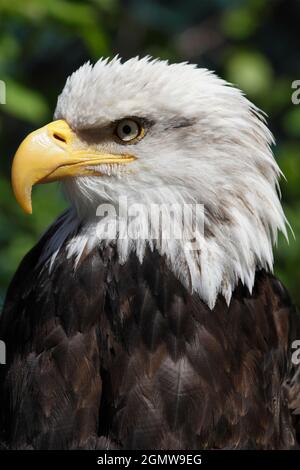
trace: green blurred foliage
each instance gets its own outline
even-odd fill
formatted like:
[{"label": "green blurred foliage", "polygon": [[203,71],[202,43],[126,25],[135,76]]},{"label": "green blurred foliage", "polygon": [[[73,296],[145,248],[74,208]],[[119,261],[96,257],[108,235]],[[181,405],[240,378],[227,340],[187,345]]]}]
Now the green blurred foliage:
[{"label": "green blurred foliage", "polygon": [[275,250],[276,270],[296,300],[300,304],[300,167],[300,106],[291,104],[292,82],[300,78],[299,52],[300,48],[299,24],[300,20],[300,0],[184,0],[90,0],[86,1],[56,0],[0,0],[0,79],[5,81],[7,93],[6,104],[0,106],[0,301],[19,262],[50,223],[67,206],[56,184],[38,187],[34,193],[34,213],[31,217],[24,215],[15,202],[10,185],[10,169],[12,157],[19,143],[28,132],[50,120],[59,94],[67,76],[85,61],[119,53],[123,58],[148,54],[175,61],[188,60],[215,70],[220,75],[243,89],[249,98],[269,115],[269,124],[278,142],[274,150],[287,181],[282,180],[282,193],[287,216],[296,238],[290,233],[289,245],[281,236]]}]

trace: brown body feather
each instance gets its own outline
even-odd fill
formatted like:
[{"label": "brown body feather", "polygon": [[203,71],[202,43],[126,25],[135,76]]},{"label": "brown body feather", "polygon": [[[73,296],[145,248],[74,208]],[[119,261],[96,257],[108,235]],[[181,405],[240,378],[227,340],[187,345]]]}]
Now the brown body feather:
[{"label": "brown body feather", "polygon": [[141,265],[134,255],[121,267],[114,248],[96,249],[83,259],[75,271],[71,261],[62,247],[51,273],[38,262],[49,233],[24,259],[10,287],[0,324],[0,338],[7,343],[7,365],[0,368],[1,377],[0,388],[1,441],[3,447],[45,449],[101,448],[150,449],[249,448],[266,449],[297,448],[300,430],[300,373],[291,361],[291,342],[300,338],[300,319],[285,290],[275,278],[263,271],[257,272],[255,285],[252,294],[239,283],[229,307],[220,296],[212,312],[197,295],[189,293],[172,274],[163,257],[149,251]]}]

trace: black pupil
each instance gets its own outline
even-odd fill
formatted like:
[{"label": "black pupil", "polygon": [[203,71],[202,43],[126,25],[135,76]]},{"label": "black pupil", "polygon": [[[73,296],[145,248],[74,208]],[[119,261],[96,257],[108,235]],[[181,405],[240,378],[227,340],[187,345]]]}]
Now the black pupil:
[{"label": "black pupil", "polygon": [[129,135],[131,133],[131,129],[130,125],[127,124],[123,126],[123,133],[127,135]]}]

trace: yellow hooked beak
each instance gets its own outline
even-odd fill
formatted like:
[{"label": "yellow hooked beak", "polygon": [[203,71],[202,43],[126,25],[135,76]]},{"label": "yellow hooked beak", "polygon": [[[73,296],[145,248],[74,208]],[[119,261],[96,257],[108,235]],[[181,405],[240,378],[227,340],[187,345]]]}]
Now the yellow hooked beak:
[{"label": "yellow hooked beak", "polygon": [[12,168],[12,184],[15,196],[18,202],[25,212],[32,214],[32,203],[31,198],[32,188],[35,184],[55,181],[74,176],[101,175],[101,171],[91,167],[103,164],[122,164],[134,161],[136,157],[129,155],[119,155],[104,153],[88,147],[80,149],[80,141],[65,120],[57,120],[33,132],[26,137],[19,147],[14,158]]}]

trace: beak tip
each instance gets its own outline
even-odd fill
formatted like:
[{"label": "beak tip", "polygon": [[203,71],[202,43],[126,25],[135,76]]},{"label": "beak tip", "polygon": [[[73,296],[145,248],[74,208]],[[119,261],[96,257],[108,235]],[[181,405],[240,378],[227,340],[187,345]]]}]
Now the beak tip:
[{"label": "beak tip", "polygon": [[33,212],[31,203],[27,202],[26,203],[19,201],[18,202],[18,203],[21,208],[24,212],[24,213],[28,215],[32,215]]},{"label": "beak tip", "polygon": [[27,209],[24,209],[25,213],[29,215],[32,215],[33,211],[32,212],[32,207],[28,207]]},{"label": "beak tip", "polygon": [[31,215],[33,211],[32,211],[31,192],[29,198],[27,193],[25,197],[24,194],[20,194],[15,188],[13,184],[13,190],[16,200],[18,204],[21,208],[26,214]]},{"label": "beak tip", "polygon": [[32,215],[32,205],[31,200],[28,200],[24,201],[19,201],[19,203],[24,212],[29,215]]}]

